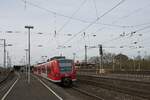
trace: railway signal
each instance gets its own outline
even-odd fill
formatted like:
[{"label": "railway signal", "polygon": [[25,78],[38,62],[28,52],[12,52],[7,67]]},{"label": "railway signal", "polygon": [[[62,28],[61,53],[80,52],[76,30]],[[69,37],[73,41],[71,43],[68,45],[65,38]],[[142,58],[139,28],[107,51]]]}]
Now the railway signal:
[{"label": "railway signal", "polygon": [[85,45],[85,68],[87,64],[87,47],[89,46]]},{"label": "railway signal", "polygon": [[102,73],[103,63],[103,55],[102,44],[99,44],[99,57],[100,55],[99,64],[99,73]]},{"label": "railway signal", "polygon": [[100,43],[99,47],[99,51],[100,55],[103,55],[102,45]]}]

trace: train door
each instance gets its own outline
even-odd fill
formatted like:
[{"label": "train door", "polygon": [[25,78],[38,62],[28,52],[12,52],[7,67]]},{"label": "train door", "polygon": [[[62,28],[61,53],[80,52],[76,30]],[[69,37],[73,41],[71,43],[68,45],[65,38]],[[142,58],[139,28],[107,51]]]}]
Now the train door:
[{"label": "train door", "polygon": [[47,66],[47,76],[50,77],[51,77],[51,63],[48,63]]}]

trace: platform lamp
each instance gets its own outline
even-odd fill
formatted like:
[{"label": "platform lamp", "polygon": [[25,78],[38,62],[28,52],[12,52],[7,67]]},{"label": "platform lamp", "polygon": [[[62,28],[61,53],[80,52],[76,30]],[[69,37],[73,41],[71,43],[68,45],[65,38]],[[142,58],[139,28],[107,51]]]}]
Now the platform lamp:
[{"label": "platform lamp", "polygon": [[31,26],[26,26],[24,27],[28,29],[28,83],[30,83],[30,29],[33,29],[35,27]]},{"label": "platform lamp", "polygon": [[4,41],[4,45],[3,43],[4,49],[4,68],[6,68],[6,46],[12,46],[12,44],[6,44],[6,39],[0,39],[0,40]]}]

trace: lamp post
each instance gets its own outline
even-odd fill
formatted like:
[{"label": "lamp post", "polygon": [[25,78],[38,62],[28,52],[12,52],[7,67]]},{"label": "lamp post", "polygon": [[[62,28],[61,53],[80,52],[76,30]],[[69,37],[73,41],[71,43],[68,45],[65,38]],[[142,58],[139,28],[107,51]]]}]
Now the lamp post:
[{"label": "lamp post", "polygon": [[25,70],[26,74],[27,79],[28,77],[27,70],[28,64],[27,59],[28,61],[28,56],[27,58],[28,54],[28,49],[25,49],[26,55],[26,69],[25,67],[26,71]]},{"label": "lamp post", "polygon": [[4,68],[6,68],[6,39],[0,39],[0,40],[4,41]]},{"label": "lamp post", "polygon": [[46,60],[47,56],[41,56],[42,60],[42,62],[46,62]]},{"label": "lamp post", "polygon": [[75,61],[76,53],[73,53],[73,60],[75,64]]},{"label": "lamp post", "polygon": [[[5,48],[5,66],[8,67],[8,63],[10,62],[8,60],[9,60],[9,55],[8,55],[8,51],[6,49],[7,46],[14,46],[12,44],[6,44],[6,41],[5,42],[4,48]],[[7,59],[7,66],[6,66],[6,59]],[[7,53],[7,54],[6,53]],[[6,56],[7,55],[7,56]]]},{"label": "lamp post", "polygon": [[6,39],[0,39],[1,40],[5,42],[3,43],[4,49],[4,65],[3,65],[5,69],[6,67],[6,46],[12,46],[12,44],[6,44]]},{"label": "lamp post", "polygon": [[31,26],[26,26],[24,27],[28,29],[28,83],[30,83],[30,29],[33,29],[35,27]]}]

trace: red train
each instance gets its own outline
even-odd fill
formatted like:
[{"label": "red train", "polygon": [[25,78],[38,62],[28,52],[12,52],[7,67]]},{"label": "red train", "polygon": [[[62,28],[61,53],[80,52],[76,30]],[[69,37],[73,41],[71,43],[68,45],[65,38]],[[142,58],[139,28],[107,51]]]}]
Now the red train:
[{"label": "red train", "polygon": [[51,61],[48,61],[48,62],[36,65],[33,69],[33,73],[37,75],[41,76],[51,81],[56,83],[60,83],[64,86],[70,86],[74,80],[75,82],[76,80],[76,72],[73,60],[69,59],[65,59],[67,58],[60,56],[62,57],[56,56],[58,57],[54,57],[49,60]]}]

